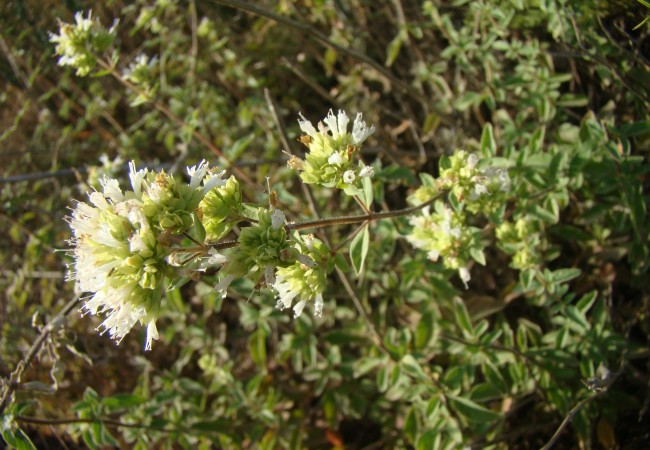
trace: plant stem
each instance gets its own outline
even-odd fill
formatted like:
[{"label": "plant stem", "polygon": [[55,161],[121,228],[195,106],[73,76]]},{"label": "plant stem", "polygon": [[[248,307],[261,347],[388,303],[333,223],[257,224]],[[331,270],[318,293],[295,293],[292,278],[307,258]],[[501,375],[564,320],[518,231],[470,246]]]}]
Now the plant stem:
[{"label": "plant stem", "polygon": [[[405,209],[360,215],[346,216],[318,219],[302,222],[288,224],[284,227],[287,231],[308,229],[313,228],[320,228],[330,226],[359,223],[404,216],[412,214],[431,204],[441,196],[440,193],[429,200],[419,205]],[[209,246],[216,250],[221,250],[238,246],[239,242],[235,240],[223,241]],[[193,247],[191,248],[184,248],[174,249],[175,252],[182,253],[190,253],[198,251],[206,251],[202,248]]]},{"label": "plant stem", "polygon": [[440,194],[417,206],[398,210],[375,213],[371,212],[367,214],[327,218],[289,224],[285,228],[288,230],[300,230],[312,228],[317,228],[336,225],[351,224],[365,222],[404,216],[412,214],[431,204],[440,197]]}]

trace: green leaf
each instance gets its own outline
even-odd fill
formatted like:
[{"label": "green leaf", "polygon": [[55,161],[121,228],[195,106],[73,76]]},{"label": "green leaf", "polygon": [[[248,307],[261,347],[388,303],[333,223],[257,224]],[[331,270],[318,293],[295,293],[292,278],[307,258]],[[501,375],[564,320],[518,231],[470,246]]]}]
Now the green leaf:
[{"label": "green leaf", "polygon": [[473,337],[475,333],[472,324],[471,319],[464,303],[462,299],[457,297],[453,299],[456,322],[461,329],[466,337]]},{"label": "green leaf", "polygon": [[552,273],[552,281],[559,284],[567,282],[579,276],[581,273],[580,269],[574,268],[567,268],[565,269],[561,269],[557,270]]},{"label": "green leaf", "polygon": [[501,419],[501,414],[480,405],[469,399],[450,395],[449,398],[451,406],[459,413],[468,419],[468,421],[476,423],[482,423],[495,421]]},{"label": "green leaf", "polygon": [[406,417],[404,424],[404,433],[411,443],[415,443],[418,433],[419,428],[420,416],[417,408],[412,406],[409,412]]},{"label": "green leaf", "polygon": [[206,231],[201,221],[198,217],[196,213],[193,213],[193,225],[191,233],[195,239],[199,242],[204,242],[206,237]]},{"label": "green leaf", "polygon": [[390,384],[390,374],[391,370],[390,365],[384,365],[378,370],[376,378],[376,382],[378,391],[383,393],[386,392]]},{"label": "green leaf", "polygon": [[437,438],[439,438],[439,432],[436,430],[428,430],[420,436],[417,443],[417,450],[430,450],[438,447],[436,443]]},{"label": "green leaf", "polygon": [[350,267],[348,262],[343,253],[339,252],[337,252],[335,258],[335,266],[339,269],[344,273],[349,273],[350,271]]},{"label": "green leaf", "polygon": [[480,383],[472,387],[471,392],[471,396],[473,401],[481,402],[485,402],[490,401],[499,400],[503,398],[503,393],[493,383]]},{"label": "green leaf", "polygon": [[529,210],[531,215],[534,216],[543,221],[550,224],[554,224],[558,222],[558,218],[555,214],[554,211],[550,211],[542,207],[535,203]]},{"label": "green leaf", "polygon": [[597,299],[598,295],[597,291],[594,290],[582,296],[577,302],[576,307],[582,314],[586,314],[591,308],[594,304]]},{"label": "green leaf", "polygon": [[471,247],[469,250],[470,255],[475,261],[483,266],[487,265],[486,264],[486,261],[483,249],[474,247]]},{"label": "green leaf", "polygon": [[428,379],[428,378],[421,366],[414,357],[410,354],[405,354],[401,361],[401,366],[406,374],[418,380],[424,380]]},{"label": "green leaf", "polygon": [[231,431],[231,421],[224,419],[213,419],[215,420],[200,421],[195,423],[191,425],[191,429],[200,431],[211,432],[222,432],[226,433]]},{"label": "green leaf", "polygon": [[367,373],[374,369],[385,362],[385,358],[369,357],[362,357],[361,359],[357,360],[354,366],[354,377],[359,378],[363,376]]},{"label": "green leaf", "polygon": [[92,432],[91,428],[87,428],[82,434],[82,438],[87,447],[91,449],[92,450],[98,449],[100,448],[98,444],[94,439],[94,436]]},{"label": "green leaf", "polygon": [[484,96],[479,93],[475,92],[469,92],[465,94],[454,103],[455,108],[460,111],[464,111],[470,108],[470,107],[479,105],[482,101]]},{"label": "green leaf", "polygon": [[436,187],[436,179],[432,176],[429,174],[425,172],[420,172],[419,175],[422,185],[428,187]]},{"label": "green leaf", "polygon": [[579,309],[572,305],[567,305],[566,310],[567,317],[569,318],[575,329],[581,332],[588,331],[591,327],[585,316]]},{"label": "green leaf", "polygon": [[373,202],[374,194],[371,177],[363,177],[362,181],[363,187],[363,195],[362,200],[365,206],[369,209]]},{"label": "green leaf", "polygon": [[578,107],[582,107],[587,106],[589,102],[589,98],[583,95],[569,94],[565,94],[560,97],[557,101],[556,105],[559,106],[569,108]]},{"label": "green leaf", "polygon": [[124,409],[139,405],[146,402],[146,398],[135,394],[121,393],[123,394],[116,394],[110,397],[102,399],[101,404],[106,408],[107,412],[112,412],[120,409]]},{"label": "green leaf", "polygon": [[614,129],[617,133],[625,137],[635,137],[645,135],[650,133],[650,122],[644,121],[638,121],[624,124],[619,127]]},{"label": "green leaf", "polygon": [[494,137],[493,128],[491,123],[487,123],[483,130],[481,138],[481,150],[482,156],[487,158],[495,155],[497,147],[496,142]]},{"label": "green leaf", "polygon": [[35,446],[27,435],[19,428],[13,431],[8,428],[2,432],[2,436],[5,441],[9,446],[19,450],[37,450]]},{"label": "green leaf", "polygon": [[356,275],[359,276],[363,269],[369,248],[369,232],[367,224],[363,224],[364,228],[362,232],[358,233],[354,238],[350,246],[350,258]]},{"label": "green leaf", "polygon": [[545,135],[545,127],[540,127],[533,133],[530,139],[529,147],[531,155],[534,155],[542,151]]},{"label": "green leaf", "polygon": [[422,349],[426,347],[430,342],[434,334],[435,328],[435,321],[432,312],[427,312],[422,315],[419,321],[416,328],[414,338],[414,345],[416,349]]},{"label": "green leaf", "polygon": [[266,369],[266,358],[267,360],[265,334],[262,328],[258,328],[255,332],[253,332],[249,338],[248,344],[250,353],[253,360],[258,367]]},{"label": "green leaf", "polygon": [[386,57],[385,66],[389,67],[392,65],[399,54],[400,50],[405,39],[405,30],[401,30],[389,44],[386,51]]}]

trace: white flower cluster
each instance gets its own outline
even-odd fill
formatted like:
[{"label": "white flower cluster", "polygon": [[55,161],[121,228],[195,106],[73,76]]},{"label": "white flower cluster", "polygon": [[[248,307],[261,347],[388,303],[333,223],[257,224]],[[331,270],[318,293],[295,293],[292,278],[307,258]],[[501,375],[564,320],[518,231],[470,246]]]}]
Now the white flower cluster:
[{"label": "white flower cluster", "polygon": [[101,25],[97,19],[92,17],[92,13],[90,10],[85,18],[81,12],[75,13],[75,24],[60,23],[59,35],[50,33],[50,41],[56,44],[55,50],[59,57],[58,64],[62,66],[70,66],[77,69],[76,74],[80,76],[88,75],[95,66],[97,55],[106,51],[110,46],[115,38],[117,23],[116,21],[111,28],[107,30]]},{"label": "white flower cluster", "polygon": [[301,249],[302,253],[297,256],[295,263],[287,267],[278,268],[276,272],[273,287],[277,293],[277,308],[281,310],[292,307],[294,300],[298,298],[297,302],[293,305],[294,317],[300,317],[307,303],[313,302],[315,315],[321,316],[323,308],[323,293],[326,283],[326,272],[322,263],[323,259],[327,257],[325,248],[321,241],[310,235],[303,237],[304,243]]},{"label": "white flower cluster", "polygon": [[292,158],[289,163],[290,166],[302,172],[301,177],[305,183],[319,184],[326,187],[333,187],[346,188],[354,185],[358,178],[375,176],[373,168],[362,164],[355,164],[354,157],[359,151],[361,146],[375,130],[374,126],[369,127],[362,119],[362,114],[358,113],[353,121],[352,130],[347,130],[350,120],[345,111],[340,110],[336,115],[330,110],[326,118],[317,124],[317,128],[301,114],[298,121],[301,129],[305,134],[300,139],[309,149],[304,161],[296,157]]},{"label": "white flower cluster", "polygon": [[215,174],[209,168],[207,162],[203,161],[198,165],[187,169],[191,179],[189,185],[179,182],[163,172],[150,172],[146,169],[136,170],[134,163],[130,163],[131,190],[123,190],[117,180],[106,177],[101,181],[102,191],[89,194],[90,204],[79,202],[68,219],[74,236],[69,241],[73,248],[70,252],[74,258],[69,278],[74,280],[78,291],[91,293],[83,307],[86,313],[107,315],[101,326],[119,343],[137,322],[147,325],[146,350],[151,349],[152,340],[158,338],[156,320],[159,314],[163,281],[166,276],[174,276],[174,268],[167,262],[170,252],[165,242],[165,235],[183,232],[192,225],[192,213],[207,192],[223,183],[222,173]]},{"label": "white flower cluster", "polygon": [[427,251],[428,258],[433,261],[437,261],[440,257],[444,258],[444,264],[446,268],[458,270],[459,275],[467,289],[471,277],[467,266],[469,257],[469,249],[475,244],[472,232],[464,223],[464,217],[461,213],[455,212],[441,202],[435,202],[435,211],[431,212],[428,206],[422,209],[422,215],[410,217],[410,224],[414,227],[406,239],[415,247]]},{"label": "white flower cluster", "polygon": [[336,117],[331,109],[327,116],[323,121],[318,123],[318,132],[309,120],[308,120],[300,113],[301,119],[298,120],[301,130],[314,140],[319,141],[327,140],[342,141],[356,145],[361,145],[375,130],[374,125],[369,128],[362,119],[362,113],[357,113],[353,125],[351,135],[347,129],[350,120],[345,111],[340,109]]}]

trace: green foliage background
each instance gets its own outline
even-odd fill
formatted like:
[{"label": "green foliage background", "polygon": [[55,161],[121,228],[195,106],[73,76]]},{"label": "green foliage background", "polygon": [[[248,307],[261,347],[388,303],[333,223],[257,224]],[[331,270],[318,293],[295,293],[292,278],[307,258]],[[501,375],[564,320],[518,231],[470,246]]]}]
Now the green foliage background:
[{"label": "green foliage background", "polygon": [[[200,132],[250,176],[246,195],[266,203],[265,177],[269,176],[282,206],[295,220],[357,212],[356,204],[331,192],[314,191],[311,208],[296,174],[285,166],[282,141],[269,97],[287,128],[290,150],[300,152],[297,112],[317,121],[331,108],[359,112],[378,128],[362,158],[377,165],[376,209],[403,209],[422,172],[436,176],[440,157],[462,147],[508,169],[517,195],[504,212],[514,227],[497,232],[492,224],[476,219],[487,247],[485,265],[473,266],[470,287],[466,292],[455,275],[406,244],[407,218],[372,224],[363,275],[356,279],[343,256],[338,263],[344,273],[330,279],[322,320],[304,314],[297,320],[275,309],[273,295],[246,282],[234,283],[232,296],[223,302],[214,291],[214,273],[169,293],[160,327],[161,339],[150,353],[142,353],[143,333],[132,332],[119,346],[94,331],[99,319],[71,314],[65,327],[50,336],[4,417],[3,438],[11,445],[37,446],[167,448],[538,448],[548,441],[572,408],[588,398],[554,446],[560,448],[646,448],[650,398],[647,193],[650,140],[650,41],[647,22],[633,31],[648,12],[641,3],[565,0],[393,1],[325,0],[240,2],[236,1],[37,2],[7,1],[0,6],[1,133],[0,284],[3,294],[0,374],[6,380],[41,328],[74,294],[64,279],[67,240],[66,209],[98,180],[100,154],[148,164],[182,166],[204,158],[225,164],[192,136]],[[89,9],[107,26],[118,18],[119,67],[125,67],[140,53],[159,58],[149,78],[152,98],[182,119],[182,127],[110,77],[75,78],[74,71],[57,67],[48,35],[77,11]],[[602,393],[591,392],[581,380],[596,379],[600,364],[612,371]],[[345,242],[354,228],[342,227],[325,231],[333,248]],[[34,417],[59,425],[34,424]],[[48,172],[28,180],[22,174]]]}]

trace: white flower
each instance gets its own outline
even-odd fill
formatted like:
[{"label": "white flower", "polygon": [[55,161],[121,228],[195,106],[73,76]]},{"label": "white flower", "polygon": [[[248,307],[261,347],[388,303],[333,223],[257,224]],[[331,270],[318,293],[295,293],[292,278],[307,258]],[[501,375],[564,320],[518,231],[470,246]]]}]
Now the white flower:
[{"label": "white flower", "polygon": [[137,199],[142,199],[142,184],[148,172],[147,169],[136,170],[135,164],[132,160],[129,164],[130,171],[129,175],[134,193]]},{"label": "white flower", "polygon": [[147,328],[147,332],[145,350],[151,350],[152,346],[152,340],[158,340],[159,336],[157,328],[155,322],[155,320],[152,320],[148,323]]},{"label": "white flower", "polygon": [[100,210],[107,211],[111,208],[103,194],[102,194],[98,192],[93,192],[89,195],[89,199],[92,204],[96,207],[100,209]]},{"label": "white flower", "polygon": [[330,110],[327,116],[324,120],[332,134],[332,137],[337,140],[346,135],[347,133],[347,126],[349,122],[349,119],[347,115],[343,110],[339,110],[338,115],[334,116],[333,112],[334,111]]},{"label": "white flower", "polygon": [[[103,329],[100,334],[108,331],[109,335],[119,344],[137,322],[145,319],[147,314],[144,308],[135,306],[128,300],[134,290],[134,286],[125,286],[125,288],[102,290],[94,294],[85,304],[82,309],[93,315],[103,314],[107,317],[101,325]],[[151,339],[157,339],[157,333],[149,335],[148,329],[147,345],[146,349],[151,350]],[[154,321],[153,318],[150,323]]]},{"label": "white flower", "polygon": [[115,203],[120,202],[124,200],[124,196],[121,189],[118,181],[105,176],[100,182],[103,189],[103,192],[105,196]]},{"label": "white flower", "polygon": [[172,254],[168,255],[166,260],[169,265],[176,267],[182,267],[185,259],[180,253],[170,253]]},{"label": "white flower", "polygon": [[88,10],[88,18],[84,18],[82,12],[77,12],[75,15],[75,20],[77,24],[77,29],[81,30],[82,31],[86,31],[90,30],[93,24],[92,15],[92,11]]},{"label": "white flower", "polygon": [[314,234],[308,234],[303,236],[303,241],[305,245],[309,250],[313,249],[315,238]]},{"label": "white flower", "polygon": [[205,195],[214,188],[224,186],[227,184],[227,180],[223,180],[223,176],[225,173],[225,171],[211,173],[210,170],[203,181],[203,185],[202,192]]},{"label": "white flower", "polygon": [[362,113],[358,113],[355,119],[353,124],[352,137],[353,143],[358,145],[364,142],[375,130],[374,124],[369,129],[366,124],[362,119]]},{"label": "white flower", "polygon": [[142,201],[133,199],[120,202],[115,205],[114,208],[115,213],[122,217],[127,218],[131,224],[136,225],[143,229],[148,230],[150,227],[149,222],[144,212]]},{"label": "white flower", "polygon": [[276,274],[276,280],[272,287],[278,292],[278,299],[276,307],[281,310],[291,307],[294,298],[300,293],[299,289],[295,289],[291,282],[291,278],[285,273],[281,272]]},{"label": "white flower", "polygon": [[314,308],[314,314],[320,317],[322,315],[323,305],[323,298],[321,293],[318,293],[315,299]]},{"label": "white flower", "polygon": [[373,177],[374,175],[374,168],[371,166],[365,166],[360,170],[359,175],[361,177]]},{"label": "white flower", "polygon": [[480,197],[481,195],[489,193],[488,192],[488,190],[486,186],[480,183],[476,183],[474,187],[473,195],[474,194],[477,196],[475,197]]},{"label": "white flower", "polygon": [[347,184],[352,184],[354,181],[356,177],[354,170],[347,170],[343,175],[343,181]]},{"label": "white flower", "polygon": [[343,159],[340,153],[336,152],[334,152],[328,159],[328,163],[332,165],[339,165],[343,163]]},{"label": "white flower", "polygon": [[468,289],[468,282],[470,281],[471,277],[469,270],[465,267],[461,267],[458,269],[459,275],[464,284],[466,289]]},{"label": "white flower", "polygon": [[303,116],[302,113],[299,113],[300,119],[298,120],[299,124],[300,127],[302,131],[311,137],[314,138],[318,136],[318,132],[317,131],[314,127],[312,123]]},{"label": "white flower", "polygon": [[206,160],[202,160],[199,164],[191,167],[187,167],[187,174],[191,177],[190,184],[190,189],[196,189],[204,179],[208,171],[209,165]]},{"label": "white flower", "polygon": [[293,308],[294,314],[294,318],[298,318],[302,313],[307,302],[304,299],[295,304]]},{"label": "white flower", "polygon": [[[300,316],[306,304],[311,301],[314,301],[314,310],[317,315],[321,315],[323,305],[322,292],[325,280],[325,274],[317,268],[312,259],[312,264],[305,264],[299,259],[296,264],[283,268],[279,268],[276,272],[276,278],[272,288],[277,292],[277,302],[276,307],[281,310],[293,307],[294,315],[296,318]],[[297,303],[293,305],[294,299],[298,299]]]}]

